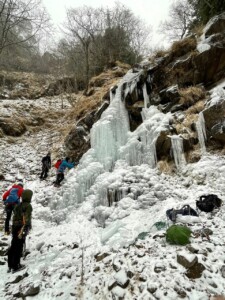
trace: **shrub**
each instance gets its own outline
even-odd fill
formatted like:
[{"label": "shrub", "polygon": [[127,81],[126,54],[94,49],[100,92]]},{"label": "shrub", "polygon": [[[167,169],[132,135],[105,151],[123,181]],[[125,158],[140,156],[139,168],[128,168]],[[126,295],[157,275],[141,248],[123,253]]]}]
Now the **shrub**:
[{"label": "shrub", "polygon": [[179,90],[179,93],[181,97],[179,103],[183,105],[186,109],[187,108],[193,105],[200,100],[204,99],[206,97],[206,93],[204,89],[200,87],[192,86],[191,87],[185,88]]}]

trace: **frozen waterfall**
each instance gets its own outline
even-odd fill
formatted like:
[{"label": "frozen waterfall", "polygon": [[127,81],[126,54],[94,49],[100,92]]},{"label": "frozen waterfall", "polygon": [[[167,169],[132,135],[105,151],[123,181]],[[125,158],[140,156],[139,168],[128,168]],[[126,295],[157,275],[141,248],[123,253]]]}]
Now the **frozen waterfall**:
[{"label": "frozen waterfall", "polygon": [[94,149],[96,157],[99,162],[103,164],[105,170],[112,170],[115,162],[120,158],[120,147],[126,144],[129,130],[130,130],[128,113],[125,107],[124,98],[128,93],[132,93],[136,88],[137,82],[141,73],[132,73],[130,70],[124,77],[117,88],[115,95],[111,94],[110,105],[103,113],[100,120],[97,121],[93,126],[91,130],[91,147]]},{"label": "frozen waterfall", "polygon": [[94,124],[91,130],[91,146],[95,151],[96,157],[99,162],[103,164],[105,170],[112,170],[115,162],[119,157],[118,151],[121,146],[125,144],[127,140],[127,136],[129,129],[129,123],[128,114],[123,101],[122,100],[122,87],[121,85],[117,88],[115,97],[111,101],[109,108],[103,112],[102,116],[100,120]]},{"label": "frozen waterfall", "polygon": [[180,136],[176,135],[172,135],[174,136],[171,136],[172,148],[175,164],[177,168],[177,169],[181,169],[186,163],[185,157],[184,155],[183,144],[183,140]]},{"label": "frozen waterfall", "polygon": [[149,106],[151,107],[145,109],[145,119],[141,125],[133,132],[130,132],[128,136],[128,140],[126,144],[120,150],[121,154],[121,158],[126,160],[129,165],[139,165],[145,163],[149,165],[153,168],[156,167],[157,162],[156,147],[156,142],[159,135],[161,131],[165,130],[169,125],[169,121],[171,117],[171,113],[165,114],[161,112],[154,106]]},{"label": "frozen waterfall", "polygon": [[206,153],[206,147],[205,145],[206,135],[205,122],[203,112],[200,112],[199,115],[198,121],[196,122],[196,126],[198,135],[199,143],[201,148],[202,154]]}]

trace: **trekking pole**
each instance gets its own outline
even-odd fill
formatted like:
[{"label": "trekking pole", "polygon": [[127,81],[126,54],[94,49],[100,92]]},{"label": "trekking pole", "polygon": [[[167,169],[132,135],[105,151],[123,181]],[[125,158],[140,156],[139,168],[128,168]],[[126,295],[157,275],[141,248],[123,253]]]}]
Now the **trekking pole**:
[{"label": "trekking pole", "polygon": [[24,239],[23,250],[23,259],[27,258],[26,257],[26,239]]}]

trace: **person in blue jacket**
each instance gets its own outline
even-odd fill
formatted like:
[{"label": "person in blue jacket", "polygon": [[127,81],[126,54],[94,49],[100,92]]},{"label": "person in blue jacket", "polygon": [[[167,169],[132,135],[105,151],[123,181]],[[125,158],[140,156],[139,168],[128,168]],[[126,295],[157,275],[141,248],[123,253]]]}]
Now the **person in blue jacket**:
[{"label": "person in blue jacket", "polygon": [[66,157],[65,160],[63,160],[58,169],[57,172],[55,184],[55,186],[60,186],[60,183],[63,181],[64,177],[64,173],[66,169],[67,168],[71,169],[72,168],[75,166],[75,163],[71,163],[69,162],[70,158],[68,157]]}]

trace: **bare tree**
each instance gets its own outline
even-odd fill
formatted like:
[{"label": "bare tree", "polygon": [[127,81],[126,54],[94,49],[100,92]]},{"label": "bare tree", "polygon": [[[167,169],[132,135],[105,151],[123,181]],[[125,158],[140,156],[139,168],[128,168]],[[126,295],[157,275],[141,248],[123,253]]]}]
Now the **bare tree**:
[{"label": "bare tree", "polygon": [[22,45],[27,47],[38,41],[37,40],[38,35],[49,25],[49,17],[45,9],[41,5],[41,0],[0,0],[0,55],[4,49],[14,45]]},{"label": "bare tree", "polygon": [[189,2],[188,0],[177,0],[172,3],[172,4],[169,11],[169,19],[161,23],[159,31],[163,34],[164,34],[167,39],[171,41],[174,40],[178,40],[184,38],[188,31],[192,20],[193,20],[193,7]]},{"label": "bare tree", "polygon": [[76,44],[80,44],[84,55],[85,70],[85,74],[86,90],[88,87],[90,67],[90,51],[91,43],[94,42],[96,34],[102,32],[102,23],[101,10],[86,6],[75,9],[71,8],[67,10],[67,20],[65,24],[66,31],[67,35],[69,35],[71,40]]}]

